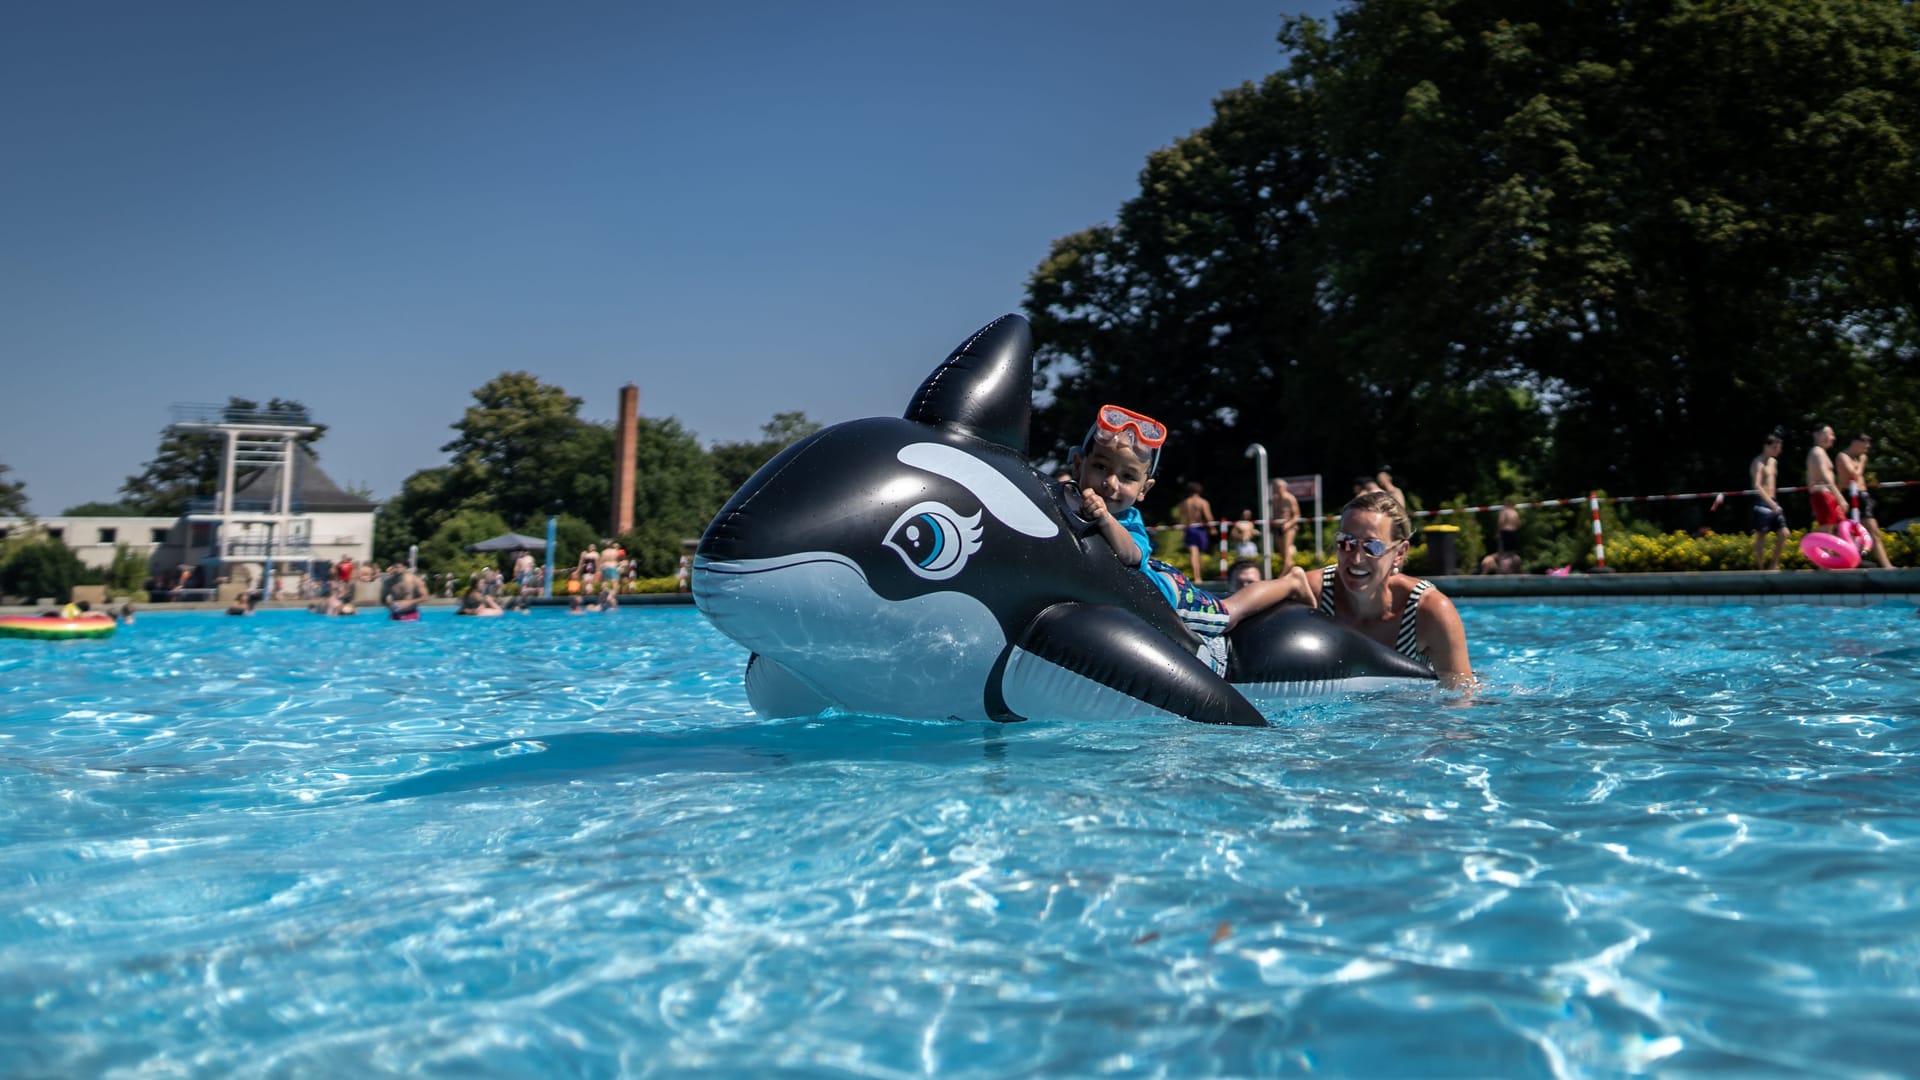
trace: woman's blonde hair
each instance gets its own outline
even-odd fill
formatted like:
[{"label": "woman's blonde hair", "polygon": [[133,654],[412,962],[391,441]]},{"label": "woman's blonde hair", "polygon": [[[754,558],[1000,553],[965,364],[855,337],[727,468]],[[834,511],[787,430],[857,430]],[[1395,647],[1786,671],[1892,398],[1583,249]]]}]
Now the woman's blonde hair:
[{"label": "woman's blonde hair", "polygon": [[1375,491],[1357,495],[1344,506],[1340,515],[1343,519],[1347,513],[1354,511],[1384,514],[1391,520],[1391,539],[1396,543],[1411,538],[1411,520],[1405,508],[1389,492]]}]

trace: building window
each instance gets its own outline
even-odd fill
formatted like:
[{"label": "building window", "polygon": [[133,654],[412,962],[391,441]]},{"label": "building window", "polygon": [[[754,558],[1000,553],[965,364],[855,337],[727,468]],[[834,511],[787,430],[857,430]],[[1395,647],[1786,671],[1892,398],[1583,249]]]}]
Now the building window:
[{"label": "building window", "polygon": [[6,527],[0,527],[0,540],[6,539],[10,533],[10,529]]},{"label": "building window", "polygon": [[117,528],[107,527],[98,528],[99,544],[112,544],[116,542],[117,534]]},{"label": "building window", "polygon": [[48,536],[53,539],[63,541],[64,537],[64,528],[58,527],[49,527],[46,531]]},{"label": "building window", "polygon": [[151,536],[151,542],[157,545],[166,543],[170,529],[164,528],[153,528],[150,530]]}]

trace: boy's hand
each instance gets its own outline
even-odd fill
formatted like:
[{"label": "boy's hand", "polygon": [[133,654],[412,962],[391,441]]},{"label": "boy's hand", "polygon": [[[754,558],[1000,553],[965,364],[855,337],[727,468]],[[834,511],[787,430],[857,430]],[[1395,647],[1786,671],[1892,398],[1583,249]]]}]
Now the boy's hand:
[{"label": "boy's hand", "polygon": [[1092,522],[1099,522],[1106,518],[1108,513],[1105,500],[1098,494],[1090,489],[1082,488],[1082,515]]}]

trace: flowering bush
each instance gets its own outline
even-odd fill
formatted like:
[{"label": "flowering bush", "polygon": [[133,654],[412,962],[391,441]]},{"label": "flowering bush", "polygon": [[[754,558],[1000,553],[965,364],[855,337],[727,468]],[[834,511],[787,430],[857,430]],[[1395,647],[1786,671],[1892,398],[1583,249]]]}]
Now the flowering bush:
[{"label": "flowering bush", "polygon": [[[1752,534],[1709,534],[1699,537],[1676,532],[1656,535],[1629,534],[1618,540],[1608,540],[1605,546],[1608,567],[1620,572],[1633,573],[1755,569]],[[1896,567],[1920,566],[1920,529],[1909,529],[1903,534],[1885,534],[1889,558]],[[1782,568],[1789,570],[1813,569],[1799,547],[1804,531],[1793,532],[1783,551]],[[1878,563],[1869,556],[1864,565],[1874,566]]]}]

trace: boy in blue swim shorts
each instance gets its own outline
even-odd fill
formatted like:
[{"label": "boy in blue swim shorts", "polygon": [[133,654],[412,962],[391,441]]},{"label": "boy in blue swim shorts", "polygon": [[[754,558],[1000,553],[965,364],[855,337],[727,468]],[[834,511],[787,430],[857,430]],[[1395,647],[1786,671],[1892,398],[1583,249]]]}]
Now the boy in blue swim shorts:
[{"label": "boy in blue swim shorts", "polygon": [[1153,475],[1167,434],[1165,425],[1118,405],[1103,405],[1081,446],[1072,453],[1070,463],[1079,488],[1082,516],[1097,525],[1121,562],[1141,568],[1187,627],[1211,647],[1201,654],[1218,672],[1224,665],[1224,652],[1215,641],[1247,617],[1289,600],[1313,596],[1304,571],[1295,566],[1281,579],[1256,581],[1223,599],[1195,585],[1172,566],[1151,558],[1152,547],[1136,504],[1154,487]]}]

